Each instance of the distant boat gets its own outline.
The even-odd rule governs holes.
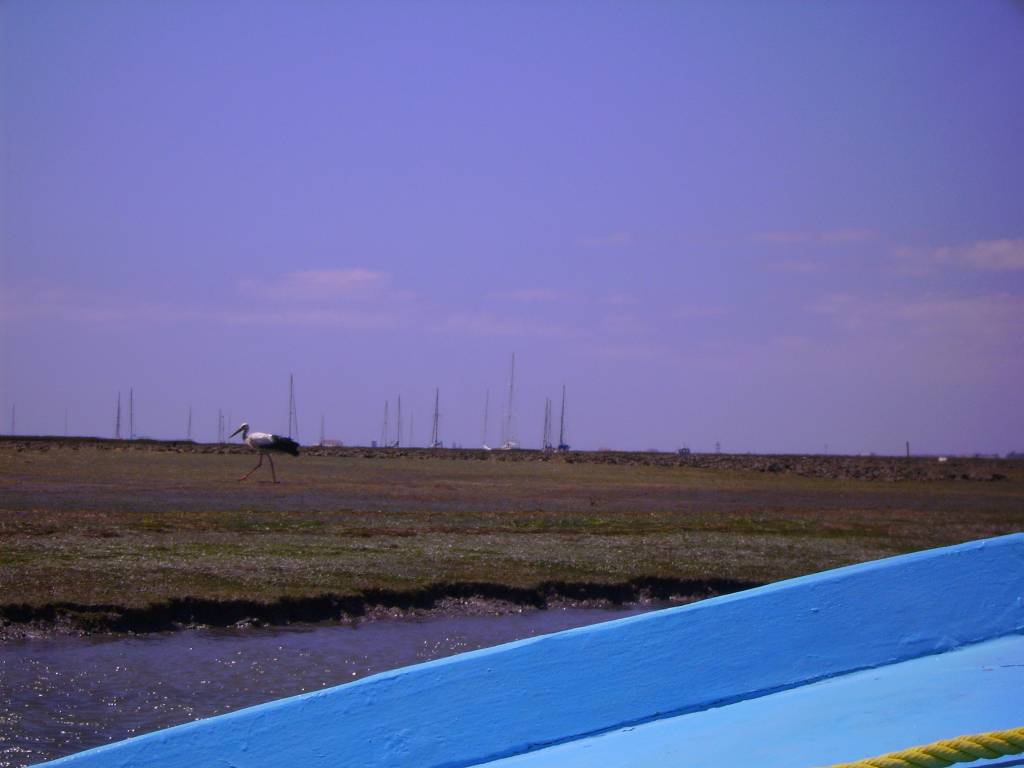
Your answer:
[[[1024,725],[1024,534],[1017,534],[837,569],[679,607],[516,642],[383,673],[345,685],[285,699],[115,743],[55,761],[53,766],[118,766],[176,768],[200,766],[345,766],[437,768],[488,764],[489,768],[562,768],[646,766],[808,768],[867,757],[951,737]]]

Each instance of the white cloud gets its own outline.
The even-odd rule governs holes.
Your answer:
[[[876,238],[879,233],[869,229],[846,228],[837,230],[823,231],[777,231],[756,233],[749,238],[755,243],[771,245],[841,245],[862,242]]]
[[[368,329],[393,328],[402,325],[404,318],[400,314],[378,311],[318,309],[285,309],[266,311],[230,310],[214,314],[211,318],[232,325],[255,326],[288,326],[327,327],[353,329]]]
[[[933,259],[940,264],[948,264],[979,269],[1001,271],[1024,270],[1024,239],[1002,239],[1000,240],[977,241],[968,245],[959,247],[940,247],[933,252]]]
[[[0,317],[9,322],[28,320],[55,319],[65,322],[115,326],[143,316],[160,318],[162,313],[156,305],[147,305],[115,297],[105,297],[95,292],[81,289],[70,284],[45,284],[35,280],[17,285],[6,286],[0,294]]]
[[[934,295],[914,297],[867,297],[848,294],[831,294],[820,299],[810,307],[811,311],[832,317],[843,327],[851,331],[925,335],[967,336],[983,341],[1016,339],[1019,345],[1020,329],[1024,327],[1024,298],[1006,294],[971,296]]]
[[[950,268],[1002,272],[1024,270],[1024,238],[1016,239],[981,240],[961,245],[929,248],[902,246],[893,249],[897,270],[904,273],[921,275],[945,268]]]
[[[148,301],[144,298],[125,299],[67,285],[45,285],[30,283],[19,286],[17,291],[9,289],[0,294],[0,316],[12,322],[51,319],[64,323],[116,328],[127,324],[165,325],[191,322],[252,326],[294,325],[366,329],[400,326],[408,320],[408,304],[400,311],[393,306],[386,310],[379,309],[377,305],[340,308],[284,305],[260,306],[244,299],[235,305],[222,308],[192,307],[160,301]],[[289,284],[302,285],[301,279]]]
[[[377,297],[387,289],[391,279],[389,274],[360,268],[328,269],[296,271],[271,279],[245,278],[239,282],[240,289],[247,294],[283,300],[316,301]]]
[[[594,297],[580,293],[565,291],[557,291],[544,288],[530,288],[518,290],[488,293],[488,298],[525,303],[552,303],[584,305],[598,305],[614,307],[621,307],[639,304],[639,300],[635,296],[624,293],[618,293]]]

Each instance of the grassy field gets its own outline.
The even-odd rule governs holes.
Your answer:
[[[945,480],[892,482],[806,477],[786,472],[596,463],[583,457],[571,461],[505,461],[483,455],[474,460],[408,455],[390,458],[349,453],[277,459],[280,484],[271,484],[265,467],[244,484],[235,480],[255,463],[249,454],[144,449],[140,446],[53,441],[26,443],[0,440],[0,606],[26,605],[36,608],[58,604],[136,608],[187,596],[210,601],[240,600],[258,602],[325,595],[358,595],[370,590],[410,591],[441,584],[479,583],[530,589],[549,582],[604,585],[645,578],[766,582],[903,552],[1024,530],[1024,465],[1020,462],[990,462],[973,475],[988,478],[996,465],[999,481]]]

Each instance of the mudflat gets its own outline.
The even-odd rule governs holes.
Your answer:
[[[509,452],[424,450],[311,449],[299,457],[275,457],[279,482],[272,485],[266,465],[243,484],[236,480],[256,463],[245,446],[200,446],[184,443],[9,438],[0,441],[0,622],[8,631],[21,625],[70,627],[77,630],[135,630],[193,623],[229,623],[250,617],[266,621],[337,617],[375,609],[430,607],[445,601],[469,607],[491,599],[539,605],[551,600],[689,599],[895,554],[1024,530],[1024,463],[1018,460],[857,457],[818,457]]]

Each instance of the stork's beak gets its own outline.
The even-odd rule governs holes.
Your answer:
[[[240,433],[243,429],[245,425],[241,426],[232,433],[229,437],[229,439]]]

